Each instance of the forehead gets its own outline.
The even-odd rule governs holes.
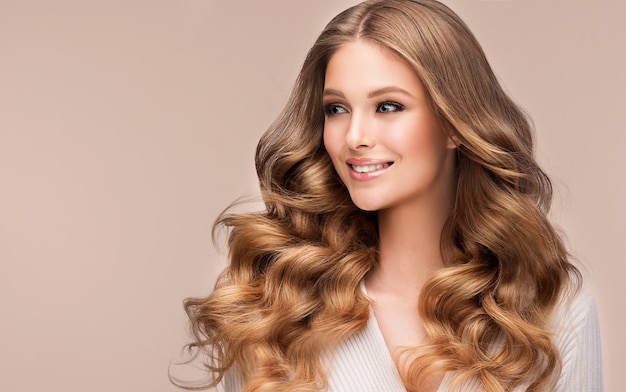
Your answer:
[[[405,89],[422,91],[423,88],[419,79],[411,67],[401,58],[391,50],[369,40],[359,39],[343,44],[331,57],[325,70],[325,89],[339,90],[348,92],[352,91],[357,92],[396,86]]]

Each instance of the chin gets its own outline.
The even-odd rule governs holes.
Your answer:
[[[373,212],[377,211],[383,208],[381,203],[378,202],[370,199],[368,200],[359,199],[355,198],[352,198],[352,202],[354,203],[356,207],[364,211]]]

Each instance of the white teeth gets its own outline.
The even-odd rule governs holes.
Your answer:
[[[363,166],[351,165],[353,169],[354,170],[359,173],[366,173],[385,168],[389,166],[388,162],[383,164],[367,165]]]

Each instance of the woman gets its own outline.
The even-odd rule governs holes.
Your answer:
[[[580,292],[581,274],[569,260],[563,242],[546,217],[551,200],[551,183],[534,158],[530,121],[501,89],[477,41],[462,21],[444,5],[433,0],[370,0],[344,11],[330,22],[309,52],[286,107],[258,144],[256,166],[266,210],[255,214],[224,214],[217,223],[230,228],[230,262],[209,297],[185,301],[196,341],[190,345],[208,355],[206,363],[214,385],[222,383],[227,391],[546,391],[594,391],[602,389],[596,309],[592,299]]]

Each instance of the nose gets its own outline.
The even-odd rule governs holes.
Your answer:
[[[370,148],[374,146],[375,142],[370,128],[371,124],[364,115],[354,112],[351,117],[349,127],[346,134],[346,143],[351,150],[358,150]]]

